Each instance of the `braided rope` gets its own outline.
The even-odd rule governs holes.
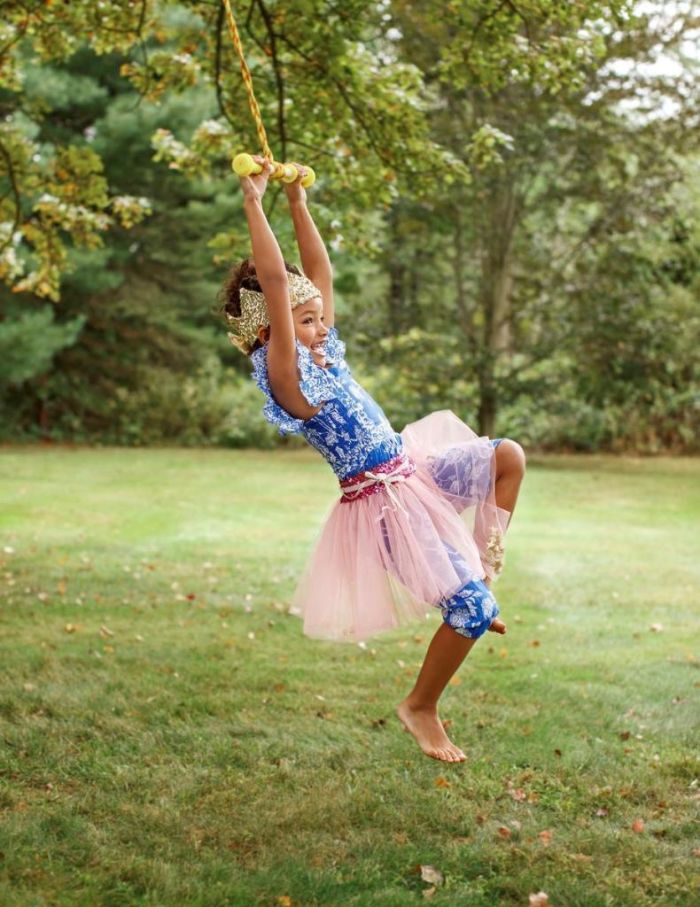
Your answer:
[[[229,0],[223,0],[229,29],[234,46],[239,56],[241,72],[248,96],[249,106],[256,125],[257,132],[264,157],[274,164],[273,155],[269,146],[259,107],[254,94],[251,73],[246,63],[240,38]]]

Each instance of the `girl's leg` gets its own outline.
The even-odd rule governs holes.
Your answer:
[[[496,466],[495,495],[497,506],[509,512],[511,516],[516,504],[520,487],[525,471],[525,454],[520,444],[509,439],[503,439],[496,448],[495,453]]]
[[[443,622],[429,645],[426,656],[413,689],[397,708],[397,714],[406,729],[413,734],[422,750],[428,755],[447,762],[463,762],[466,758],[462,750],[450,741],[438,716],[437,703],[445,687],[477,640],[462,636]]]
[[[422,750],[428,755],[449,762],[465,761],[466,757],[460,748],[450,741],[438,716],[437,703],[445,687],[475,643],[477,639],[462,636],[443,622],[431,641],[413,690],[398,706],[397,713],[405,728],[413,734]],[[496,469],[495,492],[497,505],[512,514],[516,503],[525,468],[525,455],[520,445],[505,438],[496,448]]]
[[[522,446],[509,439],[503,439],[496,448],[495,454],[496,464],[495,497],[497,506],[509,512],[508,526],[510,524],[525,471],[525,455]],[[488,629],[492,632],[505,634],[506,626],[502,620],[496,618]],[[484,581],[489,589],[492,581],[487,577]]]

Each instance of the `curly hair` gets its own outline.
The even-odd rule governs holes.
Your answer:
[[[221,311],[226,314],[236,317],[241,316],[240,288],[261,292],[263,291],[258,281],[255,267],[249,259],[245,259],[232,267],[219,293],[219,299],[222,304]],[[285,261],[285,267],[288,273],[300,275],[302,273],[298,267]],[[250,350],[249,354],[263,345],[257,338]]]

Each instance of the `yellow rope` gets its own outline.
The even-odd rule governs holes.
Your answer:
[[[266,134],[259,107],[254,94],[251,73],[246,63],[240,38],[229,0],[223,0],[229,29],[233,43],[239,57],[243,80],[246,87],[250,109],[255,122],[257,131],[264,157],[273,163],[274,159],[268,143]]]

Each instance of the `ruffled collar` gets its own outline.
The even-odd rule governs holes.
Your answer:
[[[328,367],[319,366],[314,362],[312,352],[295,338],[297,353],[297,362],[300,374],[299,388],[309,405],[316,406],[337,396],[339,388],[337,376],[331,371],[331,367],[340,365],[344,360],[345,346],[338,336],[336,328],[332,327],[329,331],[326,343],[326,362]],[[294,417],[285,411],[274,399],[269,382],[267,363],[267,353],[268,343],[252,353],[253,377],[258,387],[266,394],[267,401],[263,410],[268,421],[278,424],[281,433],[300,432],[305,421]]]

